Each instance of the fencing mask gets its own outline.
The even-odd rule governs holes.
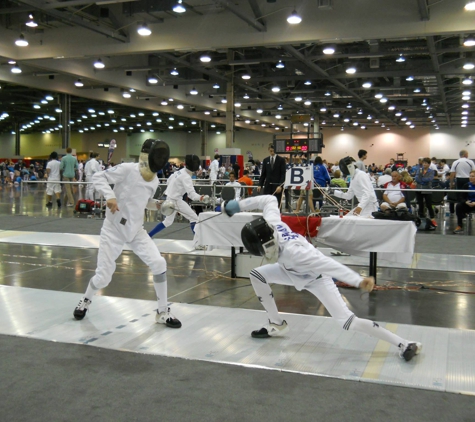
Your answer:
[[[199,170],[200,164],[200,160],[198,156],[196,155],[186,155],[185,158],[185,165],[188,170],[192,172],[195,172]]]
[[[141,152],[139,158],[140,172],[145,181],[152,181],[156,175],[156,173],[162,169],[168,161],[170,154],[170,152],[168,144],[161,140],[147,139],[142,146]]]
[[[273,262],[277,261],[279,249],[277,241],[275,237],[273,228],[266,222],[264,218],[261,217],[246,224],[241,231],[241,238],[245,247],[252,255],[265,257],[267,261]]]
[[[339,167],[344,176],[348,176],[349,174],[352,178],[353,177],[355,172],[355,164],[354,166],[355,159],[352,157],[348,156],[343,158],[339,161]]]

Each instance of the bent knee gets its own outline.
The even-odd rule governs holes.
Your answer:
[[[167,266],[166,261],[163,257],[159,256],[161,257],[155,260],[154,260],[153,264],[149,265],[153,275],[158,275],[166,272],[167,270]]]

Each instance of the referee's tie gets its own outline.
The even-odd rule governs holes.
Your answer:
[[[271,169],[273,169],[274,163],[274,156],[272,156],[271,159]]]

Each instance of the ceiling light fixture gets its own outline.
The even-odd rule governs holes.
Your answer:
[[[308,80],[304,82],[304,85],[308,85],[307,86],[312,84],[312,82]]]
[[[75,84],[76,87],[83,87],[84,85],[84,84],[81,79],[77,79],[74,84]]]
[[[28,41],[25,38],[23,34],[20,34],[19,38],[15,41],[15,44],[20,47],[25,47],[29,45]]]
[[[406,61],[405,57],[401,54],[400,54],[398,58],[397,57],[396,62],[401,63]]]
[[[32,28],[36,28],[38,25],[34,20],[34,16],[33,14],[29,14],[29,20],[24,24],[27,26]]]
[[[357,70],[355,66],[352,65],[350,66],[345,70],[347,74],[355,74]]]
[[[294,9],[291,14],[287,17],[287,22],[290,24],[297,24],[301,23],[302,19],[297,13],[295,9]]]
[[[327,91],[327,93],[326,91],[324,95],[327,96],[331,96],[332,95],[330,91]]]
[[[468,0],[464,8],[465,10],[470,11],[475,11],[475,0]]]
[[[274,93],[280,92],[280,87],[278,86],[273,86],[272,88],[272,92],[276,92]]]
[[[475,64],[471,62],[470,62],[463,64],[463,69],[467,70],[471,70],[475,68]]]
[[[246,92],[243,96],[243,99],[249,99],[250,98],[248,94]]]
[[[464,46],[469,47],[475,46],[475,38],[471,37],[470,37],[466,39],[463,44]]]
[[[123,97],[126,98],[131,98],[131,96],[130,92],[126,91],[125,90],[122,94]]]
[[[306,100],[304,103],[304,105],[309,106],[313,103],[309,100]]]
[[[334,46],[333,46],[330,45],[323,48],[323,53],[326,55],[330,55],[334,54],[336,50]]]
[[[148,36],[152,34],[152,32],[150,28],[148,27],[146,23],[142,23],[144,24],[139,25],[137,29],[137,33],[142,36]]]
[[[285,64],[281,61],[283,60],[279,60],[275,67],[279,69],[285,68]]]
[[[368,81],[366,83],[365,81],[362,85],[363,88],[368,89],[372,87],[372,82]]]
[[[410,81],[408,82],[413,81],[414,81],[414,77],[412,76],[408,76],[407,78],[406,76],[406,81]]]
[[[468,78],[466,78],[461,82],[465,85],[472,85],[473,81],[470,77]]]
[[[217,83],[214,83],[213,88],[215,89],[219,89],[220,87],[221,86]]]
[[[106,66],[105,65],[100,58],[98,59],[93,63],[95,64],[93,64],[96,69],[102,69]]]
[[[193,95],[197,95],[198,93],[197,89],[194,87],[190,90],[190,94]]]
[[[173,68],[170,72],[171,75],[175,76],[179,75],[179,73],[176,68]]]
[[[158,82],[158,78],[154,76],[149,76],[148,79],[147,78],[149,84],[157,84]]]
[[[19,74],[23,72],[22,71],[19,66],[15,65],[11,68],[11,72],[15,74]]]
[[[183,6],[182,1],[183,0],[177,0],[177,3],[174,5],[172,10],[176,13],[182,13],[186,12],[186,8]]]
[[[375,98],[378,99],[384,98],[382,97],[385,96],[381,93],[377,93],[376,95],[375,93]]]
[[[204,63],[208,63],[211,62],[211,58],[208,54],[204,54],[200,57],[200,61]]]
[[[248,74],[244,74],[240,77],[244,80],[248,80],[251,79],[251,76]]]

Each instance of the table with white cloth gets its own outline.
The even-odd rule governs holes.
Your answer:
[[[410,221],[381,220],[358,217],[339,218],[335,216],[322,218],[317,237],[319,242],[343,252],[360,256],[370,256],[370,275],[376,276],[378,254],[382,259],[405,264],[411,263],[414,251],[416,228],[415,224]],[[199,222],[196,226],[194,242],[198,244],[219,247],[231,247],[232,275],[236,275],[234,269],[236,248],[243,248],[241,237],[242,227],[248,222],[262,215],[262,213],[243,212],[236,214],[231,218],[224,214],[213,212],[204,212],[199,214]]]

